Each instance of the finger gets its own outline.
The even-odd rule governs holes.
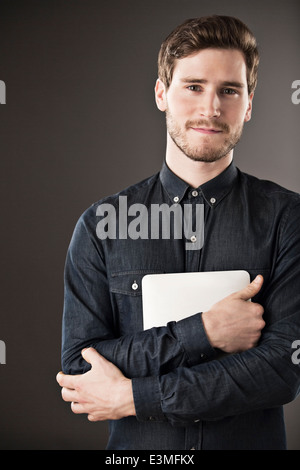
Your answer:
[[[76,378],[75,376],[67,375],[62,372],[59,372],[56,377],[56,379],[58,383],[61,387],[65,387],[71,389],[75,389]]]
[[[260,290],[263,284],[264,278],[260,275],[259,275],[249,284],[243,289],[238,292],[237,291],[237,296],[241,299],[246,301],[250,299],[256,295]]]
[[[102,417],[98,415],[96,416],[91,414],[90,413],[87,417],[89,421],[94,422],[98,421],[102,421],[106,420],[106,417],[104,416]]]
[[[87,413],[87,411],[85,405],[81,403],[75,402],[77,401],[72,401],[71,405],[71,409],[74,414],[80,414]]]
[[[61,391],[61,394],[64,401],[69,402],[76,402],[80,400],[80,398],[78,392],[74,390],[63,387]]]
[[[87,348],[83,349],[81,353],[86,362],[87,362],[93,366],[95,366],[99,361],[99,359],[103,359],[103,358],[94,348],[90,347],[91,348]]]
[[[89,421],[94,422],[100,420],[98,419],[93,415],[89,414],[87,417]]]
[[[64,373],[60,371],[56,376],[56,380],[59,384],[60,385],[62,386],[62,384],[64,377]]]

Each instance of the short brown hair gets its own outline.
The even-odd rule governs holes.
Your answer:
[[[255,37],[246,25],[238,19],[233,17],[212,15],[211,16],[189,19],[174,29],[161,45],[158,58],[158,75],[168,89],[171,83],[176,59],[182,58],[192,54],[199,50],[210,48],[233,49],[239,50],[244,54],[247,70],[247,74],[248,94],[252,93],[256,89],[259,58],[258,50]]]

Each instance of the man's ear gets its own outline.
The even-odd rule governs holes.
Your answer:
[[[245,116],[244,122],[246,122],[250,121],[252,113],[252,105],[254,94],[254,92],[252,92],[249,96],[248,101],[248,105]]]
[[[156,104],[159,110],[163,112],[165,111],[167,107],[166,92],[166,88],[163,82],[159,79],[157,79],[155,86],[155,98]]]

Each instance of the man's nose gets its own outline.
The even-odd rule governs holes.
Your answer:
[[[220,101],[218,95],[214,92],[207,92],[200,96],[201,97],[199,105],[199,112],[202,117],[209,118],[216,118],[220,116]]]

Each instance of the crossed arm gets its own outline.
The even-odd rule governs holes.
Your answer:
[[[71,408],[74,413],[86,413],[89,420],[94,421],[112,419],[117,419],[136,414],[132,384],[132,380],[125,377],[121,371],[111,362],[106,359],[93,348],[87,348],[82,351],[82,355],[85,361],[91,365],[91,370],[83,374],[77,375],[66,375],[61,372],[57,375],[57,380],[62,388],[62,396],[64,400],[71,403]],[[213,347],[229,353],[233,353],[245,350],[255,346],[259,338],[265,323],[262,318],[263,308],[258,304],[246,301],[258,293],[263,283],[262,277],[258,276],[251,284],[241,291],[230,296],[214,305],[211,310],[202,314],[203,321],[208,338]]]

